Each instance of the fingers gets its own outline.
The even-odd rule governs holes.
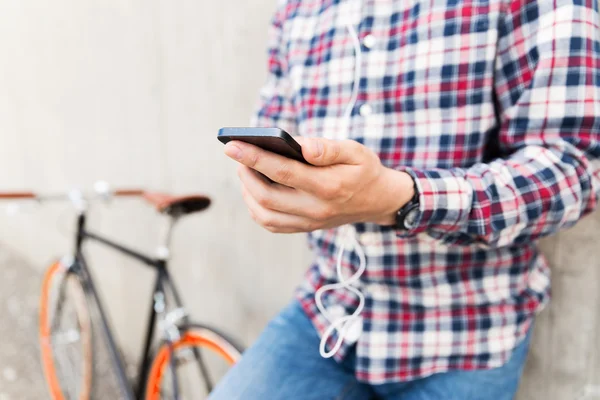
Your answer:
[[[244,186],[242,190],[242,194],[250,214],[254,221],[268,230],[275,233],[285,233],[308,232],[315,229],[314,222],[303,217],[283,213],[265,208],[259,204],[255,198],[250,193],[246,187]]]
[[[259,173],[243,165],[238,168],[238,175],[245,188],[259,204],[264,208],[280,212],[299,216],[314,220],[320,219],[327,215],[323,211],[324,206],[316,198],[301,191],[274,183],[270,183]]]
[[[338,164],[344,164],[357,165],[363,162],[364,158],[367,154],[366,147],[355,141],[351,140],[338,141],[320,138],[297,137],[296,140],[301,144],[303,156],[311,164],[317,166],[326,166]]]
[[[297,161],[263,150],[256,146],[238,141],[233,141],[226,144],[225,149],[225,154],[244,165],[262,173],[273,181],[286,186],[308,191],[314,190],[314,173],[316,172],[313,167],[309,166]]]

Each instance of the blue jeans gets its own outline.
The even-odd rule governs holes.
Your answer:
[[[355,353],[351,352],[342,363],[320,357],[318,349],[320,339],[310,320],[306,316],[298,302],[294,301],[272,320],[254,345],[247,350],[239,363],[235,365],[221,381],[210,396],[210,400],[365,400],[373,399],[432,400],[508,400],[514,398],[528,350],[531,333],[531,329],[526,339],[517,347],[509,360],[504,366],[489,370],[462,371],[458,370],[437,374],[409,382],[372,385],[357,381],[354,375]]]

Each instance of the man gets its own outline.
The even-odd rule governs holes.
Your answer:
[[[600,40],[598,3],[590,0],[281,0],[271,30],[268,83],[262,91],[256,125],[280,127],[299,137],[308,166],[236,141],[226,145],[225,153],[240,163],[239,174],[247,207],[256,222],[275,233],[308,232],[315,260],[291,305],[270,323],[263,334],[219,385],[211,399],[459,399],[498,400],[514,398],[526,356],[535,314],[548,302],[549,266],[536,249],[536,240],[571,225],[595,207],[600,186],[593,165],[600,156]]]

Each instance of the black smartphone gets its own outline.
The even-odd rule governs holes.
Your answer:
[[[292,136],[285,131],[279,128],[256,128],[234,127],[224,127],[219,130],[218,136],[218,140],[225,144],[230,141],[237,140],[252,144],[268,151],[299,161],[308,164],[303,156],[300,144],[294,140]]]

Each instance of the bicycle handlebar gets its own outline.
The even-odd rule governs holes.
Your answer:
[[[119,196],[123,197],[130,196],[143,196],[145,193],[145,191],[140,189],[117,189],[112,192],[113,197],[114,196]]]
[[[0,199],[31,199],[36,198],[36,194],[32,192],[0,192]]]
[[[7,209],[8,214],[14,214],[18,212],[20,208],[16,203],[22,200],[26,200],[35,201],[39,203],[45,202],[64,201],[71,202],[73,206],[81,212],[87,209],[87,204],[92,201],[107,201],[114,197],[144,197],[145,191],[140,189],[126,188],[111,190],[108,184],[101,181],[94,184],[94,190],[86,193],[78,189],[73,189],[65,193],[51,194],[38,194],[34,192],[23,191],[7,192],[0,192],[0,202],[5,201],[13,201],[9,204],[11,208]]]
[[[206,209],[210,203],[210,198],[202,194],[193,194],[174,196],[166,193],[158,192],[150,192],[137,188],[129,188],[111,189],[109,185],[103,181],[98,181],[94,186],[93,190],[87,192],[77,189],[73,189],[65,193],[49,194],[39,194],[32,192],[23,191],[19,192],[0,192],[0,201],[5,200],[13,200],[13,204],[20,200],[32,200],[39,203],[55,201],[67,201],[72,203],[75,208],[82,212],[87,210],[89,203],[93,201],[102,201],[106,202],[115,197],[139,197],[145,199],[148,203],[156,208],[158,212],[174,216],[184,214],[188,214]],[[16,209],[19,205],[11,204]]]
[[[31,192],[21,191],[23,192],[0,192],[0,200],[11,200],[30,199],[42,201],[55,200],[71,200],[71,195],[69,192],[64,194],[58,194],[42,195]],[[104,198],[109,197],[136,197],[145,195],[145,191],[140,189],[118,189],[105,192],[96,191],[95,196],[83,196],[88,200],[93,197],[100,197]]]

